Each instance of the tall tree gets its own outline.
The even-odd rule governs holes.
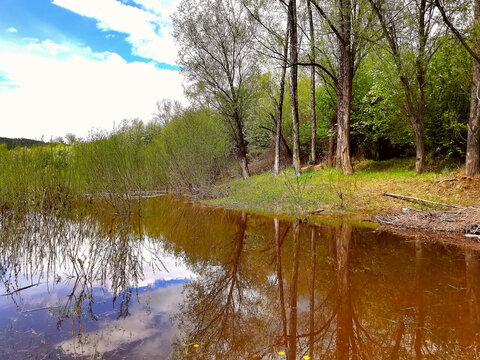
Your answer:
[[[440,12],[445,23],[465,48],[475,61],[473,63],[470,102],[470,112],[467,127],[467,142],[465,170],[467,176],[474,176],[480,174],[480,90],[480,0],[474,0],[473,18],[472,45],[470,45],[466,37],[455,23],[451,16],[447,12],[444,1],[436,0],[434,2]]]
[[[433,34],[433,29],[436,24],[434,16],[434,6],[426,0],[400,1],[370,0],[369,1],[377,17],[396,69],[404,94],[403,108],[408,118],[415,137],[416,151],[415,171],[421,174],[425,169],[425,132],[424,117],[426,102],[426,77],[430,60],[437,49]]]
[[[275,114],[270,111],[270,116],[274,120],[275,128],[275,140],[274,145],[275,153],[273,170],[274,175],[278,175],[280,170],[280,160],[281,142],[291,158],[293,155],[282,133],[283,111],[286,82],[286,73],[289,60],[288,56],[290,32],[290,23],[287,18],[286,23],[283,16],[286,9],[288,19],[288,5],[282,2],[277,4],[260,0],[242,0],[243,4],[248,11],[251,17],[259,25],[259,30],[255,34],[255,38],[257,45],[257,51],[270,61],[272,67],[278,67],[280,64],[280,75],[278,89],[272,97],[275,107]]]
[[[310,70],[311,72],[310,96],[311,98],[311,141],[310,162],[312,165],[316,163],[316,127],[316,99],[315,95],[316,81],[316,70],[313,65]],[[310,47],[310,60],[313,64],[316,62],[315,50],[315,33],[312,10],[311,5],[311,0],[307,0],[307,7],[309,23]]]
[[[179,63],[187,79],[198,87],[207,100],[219,110],[227,122],[236,145],[236,153],[241,163],[242,175],[245,179],[249,176],[247,143],[244,134],[244,123],[247,110],[249,92],[247,87],[256,74],[257,64],[257,54],[253,49],[252,42],[254,30],[252,22],[247,21],[248,14],[243,6],[234,0],[182,0],[177,11],[173,16],[174,38],[180,47],[179,58]]]
[[[300,164],[300,147],[299,124],[298,95],[298,56],[297,11],[297,5],[296,0],[289,0],[288,13],[288,19],[290,31],[290,96],[292,115],[293,143],[293,163],[295,176],[300,176],[301,169]]]
[[[358,36],[365,26],[363,18],[365,14],[360,1],[352,0],[340,0],[324,3],[317,0],[311,0],[311,3],[324,21],[330,32],[335,36],[336,46],[336,56],[338,64],[336,77],[330,74],[336,84],[338,101],[336,109],[338,130],[337,137],[337,151],[336,162],[337,168],[343,169],[344,174],[353,174],[353,169],[350,145],[350,134],[351,112],[353,93],[353,82],[354,76],[362,55],[362,44],[366,37]],[[322,70],[326,70],[323,66]]]

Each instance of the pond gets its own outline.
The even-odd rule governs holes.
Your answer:
[[[90,206],[88,211],[74,211],[55,216],[44,214],[4,214],[0,222],[0,359],[342,359],[480,359],[480,253],[472,248],[423,241],[421,237],[407,238],[367,226],[355,226],[341,218],[327,225],[302,224],[240,212],[206,207],[165,196],[147,199],[135,211],[117,214],[107,206]]]

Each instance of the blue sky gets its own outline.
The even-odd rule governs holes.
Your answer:
[[[145,121],[150,121],[158,100],[165,98],[183,101],[182,81],[176,65],[177,50],[171,35],[172,30],[170,16],[175,10],[180,0],[0,0],[0,122],[0,136],[33,138],[63,136],[68,132],[84,137],[92,130],[110,130],[124,119],[140,118]]]

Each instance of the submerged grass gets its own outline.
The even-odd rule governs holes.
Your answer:
[[[428,172],[419,175],[415,173],[413,159],[402,159],[378,162],[364,161],[357,164],[354,175],[346,176],[340,171],[333,169],[326,169],[304,172],[297,181],[291,169],[285,170],[277,177],[270,173],[253,176],[246,180],[234,180],[220,188],[229,195],[206,201],[211,205],[240,209],[247,209],[262,213],[273,213],[304,214],[322,210],[326,213],[345,213],[365,215],[397,211],[402,207],[419,207],[419,205],[385,197],[382,193],[387,192],[422,198],[428,200],[465,206],[478,206],[480,197],[480,180],[462,177],[460,170],[441,173]]]

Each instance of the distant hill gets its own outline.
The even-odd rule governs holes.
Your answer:
[[[8,138],[0,137],[0,144],[6,144],[7,148],[10,149],[17,147],[31,147],[37,145],[45,144],[46,143],[38,140],[37,140],[21,138]]]

